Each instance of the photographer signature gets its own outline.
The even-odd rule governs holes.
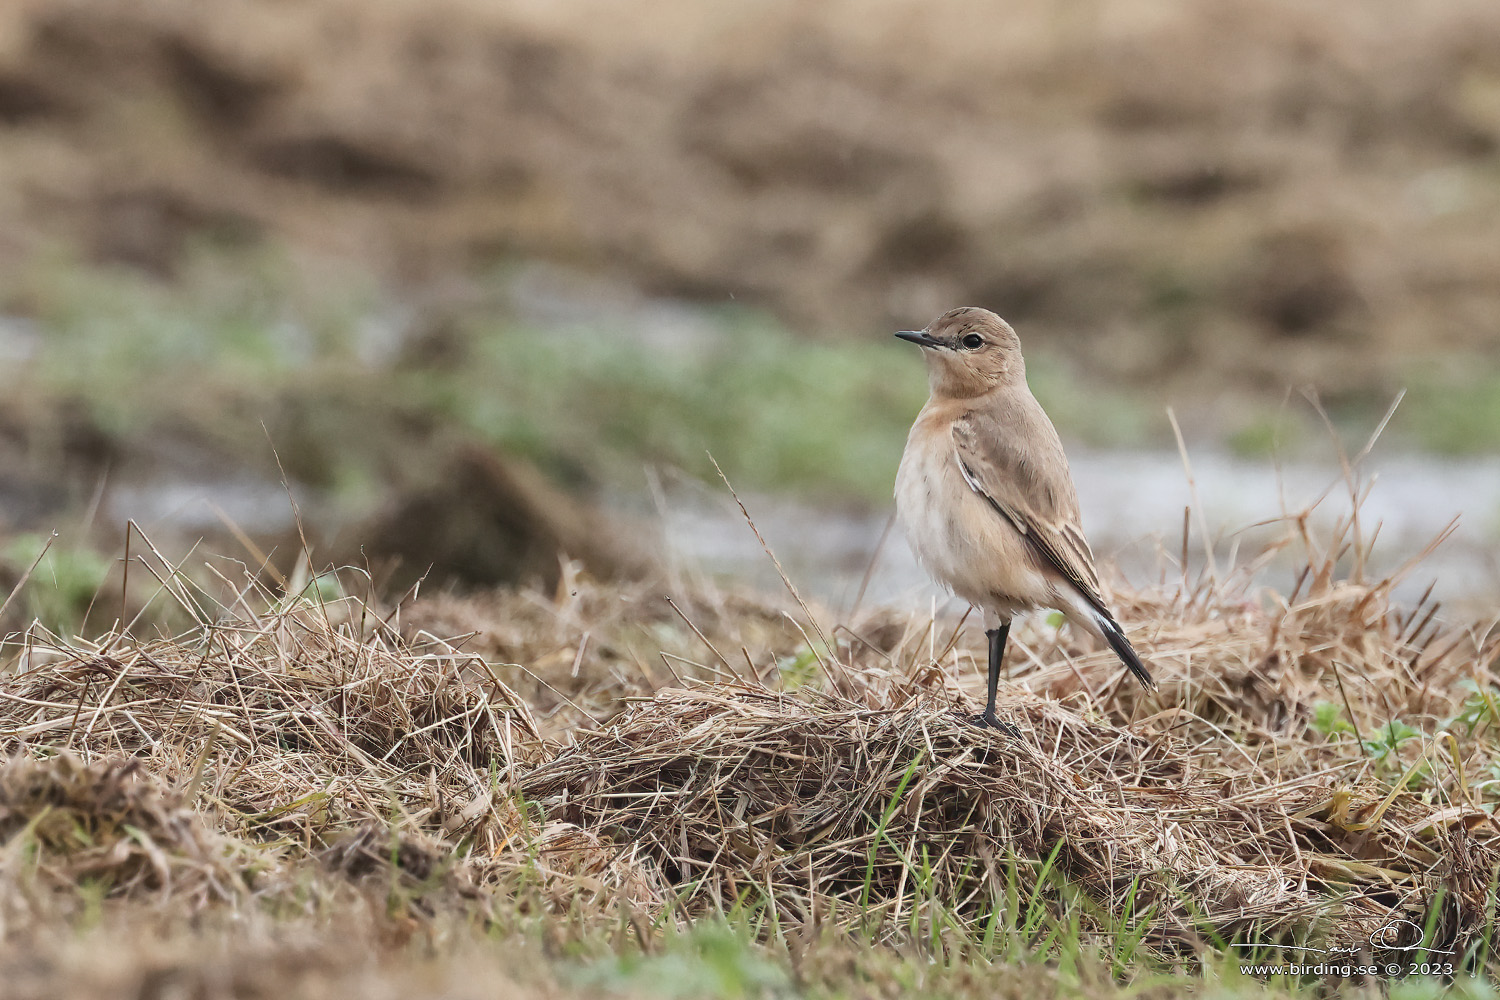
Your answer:
[[[1368,940],[1370,946],[1386,951],[1422,951],[1429,954],[1454,955],[1455,951],[1428,947],[1421,943],[1425,935],[1423,929],[1414,922],[1400,918],[1395,918],[1380,926],[1370,933]],[[1359,946],[1336,946],[1325,948],[1288,945],[1276,945],[1281,949],[1321,955],[1356,955],[1361,950]],[[1417,943],[1404,946],[1398,942],[1403,938],[1412,936],[1413,931]],[[1264,944],[1236,943],[1232,947],[1263,948]]]

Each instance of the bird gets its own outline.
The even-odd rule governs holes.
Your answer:
[[[1076,490],[1058,433],[1027,385],[1020,341],[1010,324],[986,308],[960,307],[943,313],[920,331],[899,331],[895,336],[923,348],[931,393],[910,430],[895,481],[896,512],[918,561],[935,580],[985,614],[989,647],[986,710],[974,722],[1017,736],[1019,731],[996,716],[997,685],[1012,618],[1021,612],[1050,607],[1105,642],[1146,689],[1155,690],[1155,682],[1104,600],[1093,557],[1082,530]]]

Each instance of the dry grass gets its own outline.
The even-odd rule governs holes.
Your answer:
[[[1351,740],[1328,741],[1310,727],[1316,703],[1347,699],[1360,732],[1375,737],[1388,719],[1405,720],[1433,733],[1461,710],[1464,677],[1486,683],[1475,636],[1389,607],[1390,582],[1335,581],[1329,558],[1293,601],[1263,609],[1230,590],[1164,600],[1135,597],[1131,619],[1155,624],[1140,637],[1164,683],[1156,696],[1123,686],[1107,654],[1072,656],[1053,636],[1015,680],[1036,693],[1011,696],[1008,709],[1027,734],[1017,742],[971,726],[972,707],[942,668],[916,656],[830,665],[831,691],[786,693],[750,684],[660,692],[605,730],[580,734],[576,743],[522,778],[518,789],[553,817],[608,833],[646,863],[635,877],[687,905],[728,911],[749,894],[764,895],[784,919],[811,925],[839,916],[896,937],[947,919],[982,927],[998,905],[1014,907],[1037,890],[1034,874],[1006,863],[1056,857],[1057,870],[1100,906],[1088,914],[1089,929],[1109,935],[1135,925],[1163,951],[1204,944],[1204,934],[1260,942],[1317,936],[1331,947],[1364,947],[1400,919],[1422,925],[1439,898],[1435,946],[1465,951],[1484,926],[1497,859],[1494,823],[1474,779],[1494,765],[1493,744],[1460,729],[1380,767]],[[1395,791],[1394,777],[1424,757],[1438,770],[1409,791]]]
[[[504,594],[468,603],[453,598],[378,615],[355,598],[279,600],[249,588],[187,636],[140,643],[124,634],[64,643],[33,632],[0,681],[0,828],[5,935],[40,918],[74,921],[91,905],[142,903],[203,914],[305,911],[377,891],[408,934],[455,918],[504,929],[524,918],[619,932],[648,950],[704,917],[729,916],[784,948],[845,934],[958,962],[1086,952],[1123,977],[1140,961],[1211,963],[1225,945],[1335,947],[1400,958],[1416,945],[1487,967],[1497,865],[1494,638],[1486,627],[1442,622],[1433,607],[1397,608],[1390,580],[1364,581],[1358,518],[1318,540],[1302,515],[1285,523],[1307,566],[1291,595],[1255,593],[1255,567],[1116,598],[1162,684],[1155,695],[1122,685],[1117,663],[1043,622],[1019,630],[1003,709],[1024,733],[1014,740],[971,726],[972,644],[946,621],[874,611],[838,630],[819,608],[795,613],[708,590],[674,610],[656,597],[569,577],[555,594]],[[207,593],[162,573],[183,605],[205,606]],[[642,641],[677,650],[648,670],[637,649]],[[466,622],[468,640],[437,641],[429,628]]]

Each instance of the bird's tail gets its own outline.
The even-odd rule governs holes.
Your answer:
[[[1156,690],[1156,685],[1147,667],[1132,647],[1118,623],[1109,615],[1095,612],[1094,617],[1106,641],[1124,664],[1147,690]]]

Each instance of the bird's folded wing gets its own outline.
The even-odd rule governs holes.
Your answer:
[[[991,432],[978,421],[960,418],[952,426],[957,461],[967,484],[1016,529],[1041,558],[1079,591],[1084,598],[1107,616],[1091,552],[1079,525],[1076,501],[1060,446],[1043,454],[1030,454],[1015,445],[1011,436]]]

